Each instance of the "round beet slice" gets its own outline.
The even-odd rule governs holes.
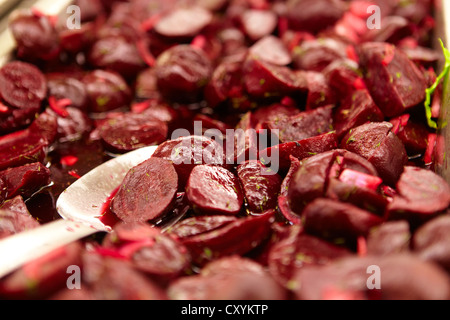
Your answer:
[[[199,165],[194,168],[191,173],[186,188],[186,194],[195,211],[204,214],[223,214],[234,215],[240,212],[243,202],[243,195],[240,189],[238,178],[228,170],[222,167],[205,165]]]
[[[175,197],[178,186],[178,176],[173,166],[169,161],[158,158],[150,158],[130,170],[125,177],[117,193],[112,202],[112,211],[116,214],[118,218],[125,222],[139,222],[151,220],[158,218],[165,214],[170,209]]]
[[[15,107],[20,108],[31,108],[40,105],[41,102],[45,97],[47,93],[47,86],[45,76],[38,68],[31,64],[19,61],[10,62],[0,69],[0,94],[6,102]]]

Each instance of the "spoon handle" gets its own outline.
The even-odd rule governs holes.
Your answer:
[[[8,237],[0,241],[0,278],[6,275],[25,264],[60,247],[90,235],[99,231],[84,224],[68,220],[59,219],[45,224],[37,228],[28,230]]]

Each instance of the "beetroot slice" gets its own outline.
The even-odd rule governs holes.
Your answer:
[[[385,115],[389,117],[396,116],[402,114],[405,110],[414,106],[421,102],[425,97],[425,90],[427,86],[424,76],[417,66],[407,57],[405,53],[388,43],[378,42],[369,42],[361,45],[358,49],[360,62],[365,72],[365,82],[375,102]]]
[[[159,34],[163,36],[173,38],[192,37],[199,33],[200,31],[210,23],[213,17],[209,11],[199,6],[178,7],[167,14],[161,17],[155,25],[154,30]]]
[[[127,113],[122,113],[121,116],[116,117],[105,122],[99,127],[99,133],[108,150],[115,152],[125,152],[137,149],[146,146],[155,145],[165,141],[168,134],[168,129],[167,124],[155,118],[143,114]]]
[[[333,106],[327,106],[323,107],[320,107],[316,109],[302,112],[296,115],[278,120],[272,121],[268,123],[268,128],[272,130],[278,130],[279,132],[278,136],[281,142],[286,142],[297,141],[329,132],[333,130],[333,119],[332,114],[333,110]]]
[[[359,208],[351,204],[324,198],[318,198],[306,206],[302,213],[304,220],[304,225],[305,231],[311,234],[317,235],[326,239],[331,239],[341,238],[347,241],[355,241],[358,236],[367,236],[371,228],[382,223],[383,219],[377,216]]]
[[[179,188],[183,189],[187,183],[190,173],[195,166],[204,164],[224,166],[226,165],[226,161],[225,154],[222,147],[218,142],[203,136],[183,136],[176,139],[166,141],[158,146],[152,156],[153,157],[166,159],[172,163],[178,175]]]
[[[13,200],[9,200],[4,202],[0,209],[0,239],[2,239],[12,235],[18,233],[35,228],[40,226],[40,223],[33,217],[29,213],[26,208],[25,203],[23,203],[23,200],[14,198]],[[12,202],[22,201],[21,204],[14,203]]]
[[[20,167],[9,168],[0,172],[0,177],[6,184],[8,198],[12,198],[18,195],[20,195],[25,198],[32,196],[32,194],[38,191],[49,184],[51,180],[50,170],[39,162],[37,163],[28,164]]]
[[[387,122],[380,122],[378,123],[370,123],[364,124],[352,129],[341,141],[341,147],[353,152],[367,159],[377,169],[379,176],[383,179],[386,184],[395,185],[403,170],[403,166],[407,163],[407,156],[405,148],[400,139],[391,131],[393,127],[391,123]]]
[[[431,215],[445,210],[450,205],[450,188],[447,182],[441,177],[435,173],[429,170],[417,167],[405,166],[405,167],[396,186],[397,194],[393,197],[393,201],[389,205],[389,210],[393,215],[394,213],[401,214],[414,213],[424,215]]]
[[[40,105],[41,101],[46,97],[47,91],[46,79],[42,72],[36,67],[28,63],[18,61],[14,61],[8,63],[0,69],[0,94],[2,98],[12,106],[19,108],[32,108]]]
[[[367,238],[367,253],[370,255],[386,255],[391,254],[406,253],[410,251],[410,242],[411,236],[410,227],[407,221],[403,220],[397,221],[387,221],[381,225],[371,230]]]
[[[256,42],[249,48],[249,52],[253,55],[263,60],[273,64],[282,66],[289,65],[292,61],[291,55],[287,48],[281,39],[275,36],[271,35],[267,35],[262,38]]]
[[[240,189],[239,181],[235,175],[226,169],[218,166],[200,165],[194,168],[191,173],[186,188],[186,194],[194,210],[199,213],[204,214],[217,214],[236,215],[241,209],[243,202],[243,195]]]
[[[213,215],[211,216],[196,216],[184,219],[168,229],[166,232],[175,237],[181,239],[199,235],[200,234],[204,233],[221,228],[228,224],[237,220],[236,216],[220,215]]]
[[[177,174],[173,166],[169,161],[158,158],[150,158],[132,169],[127,173],[117,193],[112,202],[112,210],[122,221],[129,222],[142,222],[159,218],[165,214],[170,209],[176,194],[178,186],[178,179]]]
[[[260,152],[259,156],[262,163],[267,163],[269,158],[278,152],[279,158],[279,170],[288,170],[291,164],[290,155],[300,160],[317,154],[337,148],[338,144],[337,135],[333,132],[320,135],[314,137],[306,138],[302,140],[283,143],[266,149]]]
[[[268,210],[277,208],[277,198],[280,191],[282,180],[280,176],[276,172],[272,172],[269,168],[265,167],[259,160],[248,160],[238,166],[237,170],[237,174],[245,196],[246,202],[246,209],[251,214],[260,214]]]
[[[253,249],[263,242],[270,234],[271,230],[271,224],[274,218],[274,211],[270,212],[254,217],[240,218],[220,228],[180,240],[188,249],[192,256],[193,261],[197,264],[204,265],[205,263],[221,257],[237,254],[241,255],[246,253]]]
[[[265,10],[250,9],[245,11],[241,14],[240,21],[242,25],[244,31],[251,40],[255,41],[265,36],[269,35],[273,32],[276,27],[278,18],[276,14],[273,11]]]
[[[301,226],[298,225],[289,227],[289,235],[272,246],[269,253],[268,262],[269,271],[278,282],[290,290],[290,281],[297,271],[307,265],[326,265],[332,260],[353,255],[347,248],[340,247],[322,239],[306,234]]]

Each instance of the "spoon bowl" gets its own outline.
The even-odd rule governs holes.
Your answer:
[[[26,263],[43,255],[57,248],[95,233],[111,231],[111,226],[104,224],[100,219],[102,215],[102,208],[105,202],[114,190],[119,186],[130,169],[151,157],[158,146],[150,146],[138,149],[119,156],[104,163],[87,173],[67,188],[57,199],[56,206],[58,213],[62,218],[45,224],[37,228],[25,231],[0,241],[0,278],[8,274]]]

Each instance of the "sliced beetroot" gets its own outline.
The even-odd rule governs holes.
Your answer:
[[[26,216],[30,216],[30,213],[25,202],[24,201],[23,197],[19,195],[13,198],[7,200],[0,205],[0,209],[5,210],[11,211],[17,214],[25,215]]]
[[[450,293],[450,289],[446,273],[434,264],[422,261],[417,256],[401,254],[382,257],[377,256],[357,257],[350,257],[336,260],[325,266],[308,266],[300,270],[295,277],[294,284],[296,284],[295,297],[304,300],[337,299],[358,300],[369,299],[394,300],[398,299],[411,300],[447,300]],[[378,274],[382,280],[377,282],[369,277]],[[375,286],[379,284],[380,288],[368,288],[368,283]],[[380,269],[368,269],[369,266],[376,266]]]
[[[42,100],[46,97],[47,91],[46,79],[43,73],[35,66],[26,62],[16,61],[12,61],[3,66],[0,70],[0,94],[3,99],[13,107],[22,108],[34,108],[41,105]]]
[[[304,1],[292,0],[287,2],[287,17],[290,27],[295,30],[306,31],[313,33],[323,30],[331,26],[341,18],[345,11],[345,6],[343,2],[338,0],[308,0]]]
[[[349,242],[354,241],[360,236],[366,236],[373,227],[381,224],[384,220],[378,216],[357,207],[351,204],[324,198],[318,198],[307,205],[303,211],[302,216],[304,220],[304,227],[306,232],[312,234],[331,240],[339,238]]]
[[[290,117],[298,114],[300,111],[299,109],[293,106],[289,106],[282,104],[278,103],[274,103],[267,106],[263,106],[252,112],[252,116],[255,128],[256,129],[267,128],[268,123],[272,121],[276,122],[281,120],[281,119]]]
[[[381,225],[373,228],[370,232],[367,238],[367,254],[372,255],[383,255],[404,253],[408,253],[410,249],[411,234],[410,227],[407,221],[403,220],[397,221],[387,221]]]
[[[5,105],[0,101],[4,108],[4,112],[0,113],[0,134],[4,135],[16,131],[24,129],[32,123],[36,116],[40,111],[40,105],[23,109],[17,109],[17,108]]]
[[[346,98],[346,97],[355,93],[355,89],[360,89],[365,87],[362,73],[357,62],[351,59],[346,58],[344,59],[339,59],[331,62],[322,72],[329,85],[333,91],[336,96],[340,99]]]
[[[0,211],[0,239],[2,239],[21,232],[35,228],[39,227],[40,223],[33,217],[27,212],[24,212],[23,209],[19,209],[11,202],[14,200],[8,200],[1,206]]]
[[[109,151],[121,153],[134,150],[145,146],[156,145],[163,142],[167,139],[168,132],[168,128],[166,123],[160,120],[150,116],[128,112],[129,113],[123,113],[119,116],[108,120],[102,123],[98,129],[100,136],[106,147]]]
[[[297,158],[299,160],[337,148],[338,144],[338,140],[336,135],[334,132],[330,132],[297,141],[286,142],[266,149],[260,152],[259,156],[262,163],[266,163],[274,153],[279,155],[279,161],[278,165],[279,169],[284,171],[289,169],[291,163],[290,156]]]
[[[213,215],[209,216],[196,216],[184,219],[165,231],[176,238],[182,239],[194,236],[218,229],[228,224],[237,220],[238,218],[234,216],[225,215]]]
[[[428,137],[430,132],[424,124],[411,120],[409,114],[405,114],[391,119],[390,118],[390,122],[394,125],[393,130],[399,138],[404,144],[407,151],[408,155],[414,155],[418,153],[424,153],[428,146]]]
[[[87,111],[89,104],[89,100],[87,92],[84,84],[78,79],[74,77],[71,77],[66,74],[62,73],[52,73],[50,74],[46,74],[48,90],[48,95],[56,98],[56,100],[69,99],[71,103],[71,106],[79,109],[83,111]]]
[[[331,38],[327,38],[323,39],[317,39],[305,41],[293,49],[293,58],[295,66],[299,69],[313,71],[321,72],[331,63],[336,60],[342,59],[346,57],[346,44]]]
[[[197,101],[201,98],[203,89],[210,79],[212,72],[212,65],[210,60],[202,50],[189,45],[176,45],[165,51],[159,55],[155,66],[156,70],[157,84],[158,88],[163,96],[169,100],[179,102],[193,102]]]
[[[17,45],[18,55],[21,59],[34,60],[40,59],[45,60],[50,60],[56,58],[58,53],[58,48],[59,42],[58,35],[50,16],[30,12],[17,10],[11,17],[11,21],[9,23],[9,27]]]
[[[186,186],[186,194],[193,208],[197,213],[204,214],[218,214],[235,215],[240,212],[244,198],[240,187],[238,178],[231,172],[223,167],[206,165],[198,165],[193,168]]]
[[[288,236],[278,242],[271,247],[268,258],[268,262],[269,270],[273,277],[282,285],[291,290],[291,280],[297,271],[307,265],[326,265],[332,260],[353,255],[347,248],[340,247],[322,239],[306,234],[300,225],[289,226],[290,231]]]
[[[265,36],[272,34],[277,25],[278,18],[275,12],[268,10],[252,9],[248,9],[241,14],[240,18],[240,22],[242,26],[244,33],[253,41],[259,40]]]
[[[64,143],[64,142],[80,140],[90,132],[91,132],[93,126],[91,120],[86,113],[77,108],[73,107],[68,107],[64,110],[67,112],[67,116],[58,116],[52,109],[47,109],[46,112],[56,117],[57,127],[57,133],[55,139],[60,142]]]
[[[129,86],[121,75],[116,72],[98,69],[90,72],[83,77],[82,80],[86,88],[90,102],[89,107],[89,111],[95,113],[101,113],[121,108],[127,106],[131,100],[131,92]]]
[[[119,73],[127,78],[134,76],[145,67],[144,61],[140,57],[137,47],[132,41],[123,36],[111,36],[98,39],[91,47],[88,57],[90,63],[95,67],[101,69],[108,69]]]
[[[340,105],[336,110],[334,116],[334,122],[336,133],[340,139],[351,129],[367,122],[380,122],[384,120],[384,116],[380,109],[375,104],[372,98],[367,90],[363,89],[356,91],[342,100]]]
[[[302,91],[306,91],[307,85],[305,77],[301,74],[296,73],[289,67],[272,64],[254,56],[250,55],[243,64],[243,79],[246,91],[252,96],[258,98],[267,98],[283,96],[295,92]]]
[[[94,299],[99,300],[162,300],[166,299],[166,295],[162,289],[146,275],[136,269],[128,261],[124,261],[120,259],[109,257],[105,257],[95,252],[86,252],[83,257],[83,281],[86,285],[81,288],[89,288]]]
[[[172,164],[168,160],[153,157],[131,169],[125,177],[118,191],[111,204],[112,210],[120,220],[127,222],[142,222],[159,218],[169,211],[175,197],[178,186],[178,176]]]
[[[294,156],[290,155],[289,157],[290,163],[289,169],[283,180],[280,191],[280,196],[287,196],[289,188],[290,182],[292,178],[296,171],[300,168],[301,164],[300,160]]]
[[[414,232],[412,243],[414,253],[418,254],[421,259],[428,261],[432,261],[440,265],[447,270],[450,270],[450,253],[449,246],[450,240],[449,236],[450,224],[450,216],[446,214],[437,217],[427,222]]]
[[[24,165],[28,163],[43,162],[46,156],[46,152],[48,144],[47,139],[40,135],[35,133],[28,129],[18,131],[4,136],[0,138],[0,170],[4,170],[10,167]]]
[[[407,156],[405,148],[401,141],[392,131],[393,125],[388,122],[380,122],[376,123],[372,122],[358,126],[349,131],[343,138],[341,142],[341,147],[353,152],[367,159],[376,168],[379,175],[383,179],[386,184],[395,185],[403,170],[403,166],[407,163]]]
[[[83,246],[81,242],[74,242],[69,245],[63,246],[48,253],[39,258],[33,260],[7,276],[0,281],[0,296],[5,297],[19,299],[43,299],[66,286],[67,282],[67,271],[70,266],[82,266],[82,261],[81,257]],[[30,284],[34,285],[31,290]]]
[[[254,129],[254,118],[253,113],[250,111],[242,116],[240,120],[236,126],[235,131],[233,137],[227,137],[226,146],[227,153],[226,151],[227,163],[240,164],[244,161],[249,159],[256,160],[258,156],[257,136]]]
[[[327,107],[322,107],[312,110],[301,112],[293,116],[269,122],[267,125],[270,130],[278,130],[278,136],[280,141],[284,143],[287,142],[298,141],[332,131],[333,129],[333,119],[332,114],[333,110],[333,106],[325,106]]]
[[[249,52],[256,57],[273,64],[283,66],[288,65],[292,62],[292,58],[290,53],[285,45],[281,39],[275,36],[271,35],[266,35],[256,42],[249,48]]]
[[[336,100],[335,93],[330,86],[324,74],[320,72],[312,71],[305,71],[301,70],[296,72],[297,75],[306,79],[307,87],[307,93],[306,110],[308,110],[335,104]]]
[[[140,99],[160,99],[160,93],[158,92],[157,83],[156,73],[154,68],[147,68],[138,73],[136,77],[135,90],[136,97]]]
[[[275,172],[268,168],[261,162],[257,160],[248,160],[241,164],[237,168],[237,173],[246,201],[246,210],[251,214],[261,214],[268,210],[277,208],[277,198],[281,188],[282,178]]]
[[[165,37],[172,38],[183,38],[192,37],[196,35],[212,21],[213,16],[209,11],[199,6],[181,6],[170,11],[161,17],[154,26],[154,30],[159,34]]]
[[[188,249],[192,256],[193,262],[200,265],[218,258],[235,254],[240,255],[244,254],[255,248],[263,242],[270,235],[271,229],[271,224],[274,218],[274,211],[254,217],[250,217],[240,218],[220,228],[183,239],[180,240]]]
[[[346,169],[350,169],[371,175],[377,176],[377,172],[373,165],[364,158],[346,150],[342,149],[335,149],[318,154],[302,160],[299,168],[292,176],[288,189],[287,197],[292,210],[297,214],[300,215],[303,209],[308,203],[317,198],[325,196],[327,191],[327,187],[330,177],[339,177],[340,173]]]
[[[425,97],[425,90],[427,86],[423,73],[419,69],[401,50],[388,43],[378,42],[370,42],[361,45],[358,50],[361,65],[364,70],[365,76],[365,82],[376,104],[386,116],[390,117],[400,115],[406,110],[420,103]]]
[[[172,140],[168,140],[158,146],[152,156],[153,157],[162,158],[171,161],[178,175],[179,188],[183,189],[188,180],[190,173],[195,166],[204,164],[213,165],[226,166],[226,161],[225,154],[221,145],[213,140],[203,136],[184,136]]]
[[[216,66],[212,73],[210,80],[205,87],[204,91],[204,95],[206,100],[211,107],[217,107],[221,103],[227,100],[231,97],[233,91],[238,88],[242,87],[242,73],[241,62],[238,58],[237,62],[233,60],[229,61],[224,61]]]
[[[403,216],[408,219],[411,214],[413,216],[418,215],[425,219],[447,209],[450,203],[450,188],[447,182],[441,177],[432,171],[417,167],[405,166],[404,170],[401,175],[397,183],[396,188],[397,193],[388,207],[390,216]]]
[[[287,298],[287,293],[266,271],[263,266],[252,260],[233,255],[233,256],[221,258],[207,264],[201,269],[200,274],[186,277],[182,277],[174,281],[168,288],[168,295],[171,300],[283,300]],[[220,286],[220,290],[216,289]]]
[[[9,199],[18,195],[27,198],[44,187],[49,185],[51,181],[50,170],[41,163],[33,163],[18,167],[10,168],[0,172],[0,178],[5,182]]]

